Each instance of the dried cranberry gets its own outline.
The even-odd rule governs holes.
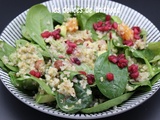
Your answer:
[[[137,72],[131,73],[130,76],[133,80],[134,79],[138,78],[139,74],[138,70]]]
[[[77,58],[72,58],[73,63],[78,64],[76,65],[81,65],[81,61]]]
[[[108,73],[106,74],[106,78],[109,82],[110,81],[114,80],[114,76],[113,73]]]
[[[109,55],[111,56],[108,56],[108,60],[113,63],[114,63],[114,64],[118,62],[117,56],[113,55]]]
[[[68,46],[73,48],[77,47],[77,44],[72,42],[69,40],[67,40],[66,43]]]
[[[41,33],[41,35],[43,38],[47,38],[51,36],[51,33],[48,31],[44,31],[46,32]]]
[[[136,39],[137,40],[141,38],[139,34],[134,34],[134,39]]]
[[[28,73],[31,74],[33,76],[35,76],[36,72],[35,70],[32,70]]]
[[[101,22],[100,20],[97,24],[97,27],[101,27],[103,24],[102,20]]]
[[[87,81],[89,85],[92,85],[95,81],[94,75],[92,74],[87,74],[86,78],[87,76]]]
[[[36,72],[35,75],[35,77],[40,78],[41,77],[41,73],[40,72]]]
[[[60,31],[62,30],[58,29],[55,29],[57,30],[54,30],[51,34],[55,40],[56,40],[60,38]]]
[[[128,72],[133,73],[138,71],[138,65],[134,64],[132,64],[132,65],[128,67]]]
[[[117,56],[118,60],[123,59],[121,58],[125,59],[125,55],[124,54],[120,54]]]
[[[112,26],[113,29],[117,29],[118,27],[118,25],[115,21],[112,25]]]
[[[136,26],[135,26],[133,27],[132,28],[132,29],[135,35],[136,34],[140,34],[141,30],[140,27]]]
[[[78,71],[79,73],[85,76],[88,74],[84,71]]]
[[[32,70],[28,73],[35,77],[40,78],[41,77],[41,73],[37,71],[33,70]]]
[[[93,26],[94,30],[97,30],[98,27],[96,23],[94,23]]]
[[[110,15],[106,15],[106,21],[110,21],[111,20],[111,16]]]
[[[133,46],[134,44],[132,40],[125,40],[124,39],[123,44],[129,46]]]
[[[75,48],[69,47],[68,48],[66,51],[67,54],[72,54],[74,49]]]
[[[128,64],[128,60],[123,58],[119,60],[117,64],[119,68],[123,68],[127,66]]]

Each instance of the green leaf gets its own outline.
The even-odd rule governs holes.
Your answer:
[[[18,72],[19,70],[20,69],[16,66],[12,66],[8,64],[5,64],[6,67],[11,70],[15,72]]]
[[[151,85],[153,85],[158,81],[160,80],[160,73],[158,73],[158,74],[154,76],[151,80]]]
[[[79,11],[76,15],[78,21],[78,25],[79,25],[81,30],[85,30],[86,23],[89,17],[90,17],[96,12],[90,11],[90,12],[85,9],[84,8],[80,14]]]
[[[116,64],[111,63],[108,59],[109,52],[105,52],[107,53],[104,53],[98,57],[95,63],[95,67],[94,71],[95,75],[95,80],[98,87],[102,94],[107,97],[111,99],[115,98],[122,95],[125,91],[125,88],[128,81],[128,72],[127,68],[120,69]],[[114,75],[114,79],[115,80],[111,81],[106,80],[106,74],[110,72]],[[103,80],[102,82],[101,78],[102,76]]]
[[[27,40],[32,41],[32,38],[31,38],[27,29],[25,25],[22,25],[21,28],[22,36],[27,39]]]
[[[23,77],[19,78],[16,77],[16,73],[11,71],[12,72],[9,72],[10,79],[12,84],[17,88],[21,90],[33,90],[38,89],[38,84],[35,83],[37,82],[35,82],[31,79],[27,78],[27,79]]]
[[[55,96],[46,94],[42,95],[44,94],[36,94],[35,99],[36,99],[36,103],[40,103],[38,104],[43,103],[49,103],[54,101],[55,100]]]
[[[128,92],[130,93],[126,93],[118,97],[107,101],[103,103],[97,105],[90,108],[86,108],[80,111],[83,113],[92,113],[101,112],[115,106],[119,105],[130,98],[133,94],[135,92]]]
[[[4,55],[8,57],[9,57],[9,55],[13,53],[14,51],[15,53],[16,48],[3,41],[0,41],[0,47],[1,45],[0,50],[0,60]]]
[[[2,68],[2,70],[6,71],[4,72],[9,72],[9,70],[0,59],[0,68]]]
[[[88,95],[87,92],[87,90],[91,91],[91,90],[88,84],[86,87],[86,89],[83,89],[80,85],[79,83],[75,83],[74,86],[74,88],[76,93],[76,97],[68,96],[66,96],[57,92],[56,95],[57,105],[58,103],[59,108],[65,112],[70,113],[75,113],[87,107],[91,104],[92,100],[92,94]]]
[[[122,23],[122,20],[117,16],[111,16],[111,19],[112,21],[117,23],[120,24]]]
[[[84,71],[88,74],[94,74],[94,71],[91,67],[84,63],[80,64],[82,65],[75,65],[77,71]]]
[[[152,51],[152,52],[156,57],[156,55],[160,55],[160,49],[159,45],[160,47],[160,42],[150,42],[152,43],[148,43],[148,47],[147,48]]]
[[[131,91],[140,90],[141,91],[150,91],[152,86],[150,81],[148,80],[143,80],[145,81],[135,82],[130,82],[129,87],[130,85],[133,89]],[[130,90],[128,90],[126,91],[130,91]]]
[[[29,36],[38,44],[45,50],[46,50],[46,45],[43,38],[41,37],[41,33],[45,30],[52,31],[53,29],[53,25],[52,16],[50,12],[48,11],[47,7],[43,6],[45,5],[37,4],[39,5],[36,5],[30,8],[27,14],[26,19],[26,27],[28,31]]]
[[[90,30],[92,34],[92,39],[94,40],[98,40],[98,36],[97,36],[96,32],[93,27],[93,24],[99,21],[104,21],[106,17],[106,14],[102,13],[96,13],[94,14],[90,17],[88,19],[85,26],[85,29]]]
[[[151,65],[145,56],[147,56],[141,51],[139,51],[134,49],[130,49],[130,50],[132,53],[134,57],[143,59],[145,62],[147,66],[151,76],[154,76],[154,72]]]
[[[61,24],[64,22],[64,18],[63,14],[57,13],[52,13],[52,16],[53,20]]]

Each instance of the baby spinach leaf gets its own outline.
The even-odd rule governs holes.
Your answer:
[[[122,20],[117,16],[111,16],[111,19],[112,21],[117,23],[120,24],[122,23]]]
[[[93,74],[94,72],[92,68],[86,64],[84,63],[80,64],[82,65],[75,65],[77,71],[84,71],[88,74]]]
[[[27,79],[23,77],[19,78],[16,77],[16,73],[11,71],[12,72],[9,72],[10,79],[12,84],[17,88],[21,90],[34,90],[38,88],[38,84],[35,84],[37,83],[32,80],[28,78]]]
[[[16,48],[3,41],[0,41],[0,47],[1,45],[0,49],[1,47],[0,52],[0,57],[1,59],[4,55],[8,57],[9,57],[9,55],[13,53],[14,51],[15,53]]]
[[[93,27],[93,24],[99,21],[104,21],[106,16],[106,14],[102,13],[96,13],[94,14],[90,17],[88,19],[85,26],[85,29],[90,30],[92,34],[92,39],[94,40],[98,40],[98,36],[97,36],[96,32]]]
[[[76,16],[78,21],[78,25],[79,25],[81,30],[84,30],[86,25],[86,23],[89,17],[91,17],[95,12],[92,11],[88,13],[88,11],[84,9],[83,9],[81,13],[77,13]]]
[[[53,95],[45,94],[36,94],[35,99],[36,99],[36,103],[49,103],[55,100],[55,97]]]
[[[12,82],[15,86],[18,82],[18,86],[21,84],[19,83],[23,83],[22,87],[26,87],[24,86],[28,84],[26,82],[30,81],[29,85],[34,86],[33,83],[34,82],[38,83],[38,84],[47,94],[51,95],[55,95],[51,89],[45,82],[45,80],[41,79],[31,76],[29,76],[29,75],[24,77],[16,78],[15,74],[11,73],[10,72],[10,77],[14,78],[12,80]]]
[[[133,94],[135,92],[128,92],[130,93],[126,93],[120,96],[113,99],[107,101],[103,103],[97,105],[90,108],[86,108],[81,110],[82,113],[90,113],[101,112],[115,106],[119,105],[130,98]]]
[[[152,52],[156,57],[156,55],[160,55],[160,46],[159,48],[160,44],[160,41],[156,42],[154,42],[148,43],[148,47],[147,48],[152,51]]]
[[[27,14],[26,19],[26,27],[28,31],[29,36],[38,44],[45,50],[46,50],[46,45],[43,38],[41,37],[41,33],[45,30],[52,31],[53,29],[53,25],[52,16],[50,12],[48,11],[47,7],[43,6],[45,5],[37,4],[39,5],[36,5],[30,8]]]
[[[145,56],[145,54],[141,51],[140,51],[133,49],[130,48],[130,50],[132,53],[134,57],[143,59],[145,62],[149,70],[151,76],[154,76],[154,72],[151,65]]]
[[[160,80],[160,73],[159,73],[153,77],[150,81],[151,81],[151,85],[153,85],[158,81]]]
[[[151,88],[152,86],[150,81],[148,80],[144,80],[146,81],[136,82],[130,82],[129,87],[130,85],[133,89],[130,91],[139,90],[143,91],[147,91],[151,90]],[[129,91],[129,90],[128,89],[128,91]]]
[[[107,97],[111,99],[115,98],[122,95],[124,93],[126,85],[128,81],[128,72],[127,68],[120,69],[116,64],[111,63],[108,59],[109,52],[105,52],[107,53],[104,53],[98,57],[95,63],[94,74],[95,72],[95,80],[98,87],[102,94]],[[111,81],[106,80],[106,74],[108,73],[110,72],[114,75],[114,79],[115,80]],[[102,82],[101,77],[103,77],[103,81]]]
[[[9,72],[10,71],[4,64],[0,59],[0,68],[2,68],[2,70],[6,71],[4,72]]]
[[[66,96],[57,92],[56,94],[56,98],[59,108],[65,112],[70,113],[75,113],[87,107],[91,104],[92,100],[92,94],[89,94],[88,96],[87,92],[88,90],[91,91],[91,90],[89,86],[88,84],[86,87],[86,89],[83,89],[79,83],[75,83],[74,86],[75,91],[76,93],[76,97],[68,96]]]
[[[52,13],[52,16],[53,20],[61,24],[64,22],[64,16],[62,14],[58,13]]]
[[[32,41],[32,38],[31,38],[27,29],[25,25],[22,25],[21,27],[22,35],[24,38],[30,41]]]
[[[51,13],[49,13],[45,15],[43,16],[45,17],[41,18],[40,23],[41,30],[42,32],[46,30],[51,31],[52,31],[54,26],[53,27],[53,22]]]

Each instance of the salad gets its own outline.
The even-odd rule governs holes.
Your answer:
[[[88,14],[84,8],[81,12],[73,13],[55,13],[49,12],[46,6],[39,4],[29,8],[26,17],[26,22],[21,27],[22,38],[15,41],[15,46],[12,46],[2,40],[0,42],[0,66],[10,77],[11,83],[18,89],[28,95],[32,96],[36,103],[48,105],[61,110],[67,113],[75,113],[79,112],[84,113],[91,113],[100,112],[121,104],[130,98],[134,94],[137,92],[143,92],[151,90],[152,86],[160,79],[160,42],[147,43],[147,31],[146,31],[138,26],[134,26],[130,27],[126,24],[117,16],[106,15],[105,13],[97,13],[93,11]]]

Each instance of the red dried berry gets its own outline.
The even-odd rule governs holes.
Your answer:
[[[87,74],[86,78],[87,76],[87,81],[89,85],[92,85],[95,81],[94,75],[92,74]]]
[[[68,46],[73,48],[77,47],[77,44],[72,42],[69,40],[67,40],[66,43]]]
[[[35,70],[32,70],[28,73],[31,74],[33,76],[35,76],[36,72]]]
[[[60,31],[62,30],[58,29],[55,29],[57,30],[54,30],[51,34],[55,40],[56,40],[60,38]]]
[[[110,21],[111,20],[111,16],[110,15],[106,15],[106,21]]]
[[[78,71],[79,73],[85,76],[88,74],[84,71]]]
[[[97,30],[98,27],[96,23],[94,23],[93,26],[94,30]]]
[[[124,54],[120,54],[117,56],[118,60],[123,59],[121,58],[125,59],[125,55]]]
[[[118,25],[115,21],[112,25],[112,26],[113,29],[117,29],[118,27]]]
[[[140,34],[141,30],[140,27],[136,26],[135,26],[133,27],[132,28],[132,29],[135,35],[136,34]]]
[[[35,77],[40,78],[41,77],[41,73],[40,72],[36,72],[35,75]]]
[[[97,27],[101,27],[103,24],[102,20],[101,22],[100,20],[97,24]]]
[[[131,40],[124,40],[123,43],[123,45],[132,46],[134,45],[133,41]]]
[[[108,73],[106,74],[106,78],[109,82],[110,81],[114,80],[114,75],[112,73]]]
[[[69,47],[68,48],[66,51],[67,54],[72,54],[74,49],[75,48]]]
[[[108,60],[113,63],[114,63],[114,64],[118,62],[117,56],[113,55],[109,55],[111,56],[108,56]]]
[[[128,72],[133,73],[138,71],[138,65],[134,64],[132,64],[132,65],[128,67]]]
[[[123,58],[117,61],[119,62],[117,64],[119,68],[123,68],[127,66],[128,64],[128,60]]]
[[[139,34],[134,34],[134,39],[139,40],[141,38]]]
[[[32,69],[29,73],[33,76],[39,78],[41,77],[41,73],[37,71],[33,70]]]
[[[81,61],[77,58],[72,58],[73,63],[78,64],[76,65],[81,65]]]
[[[51,33],[48,31],[43,31],[45,32],[41,33],[41,35],[43,38],[47,38],[51,36]]]
[[[138,78],[139,74],[138,70],[137,72],[135,72],[130,74],[130,78],[134,79]]]

